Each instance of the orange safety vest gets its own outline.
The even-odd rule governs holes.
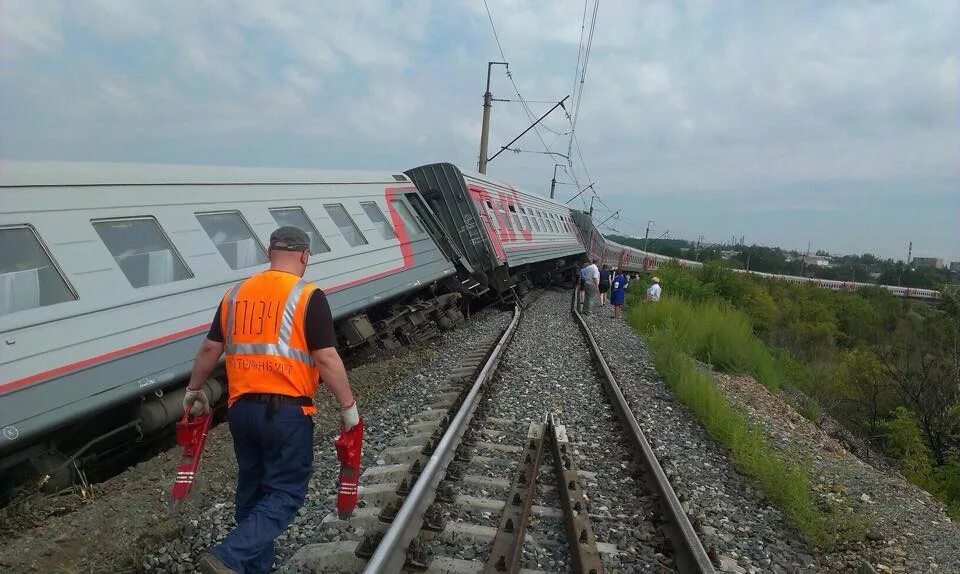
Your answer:
[[[278,271],[265,271],[234,286],[221,301],[221,325],[225,340],[226,364],[229,391],[228,406],[232,406],[239,396],[248,393],[266,393],[313,398],[318,387],[320,374],[306,343],[305,326],[306,307],[310,297],[317,287],[290,273]],[[302,406],[304,414],[315,414],[316,408],[312,406]]]

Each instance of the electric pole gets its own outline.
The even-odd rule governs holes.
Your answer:
[[[484,96],[484,103],[481,138],[478,171],[484,175],[486,172],[489,130],[490,112],[492,104],[492,95],[490,91],[490,77],[492,65],[503,65],[508,67],[508,63],[504,62],[488,62],[488,71],[486,85],[486,90]]]
[[[646,251],[647,249],[647,243],[649,235],[649,232],[651,224],[655,224],[656,223],[652,220],[648,220],[646,230],[644,241],[644,249],[642,250]]]
[[[809,255],[810,248],[811,244],[808,240],[808,245],[806,253],[802,259],[800,275],[803,276],[804,269],[805,267],[806,259]]]
[[[703,238],[703,234],[699,234],[695,250],[695,261],[699,261],[699,254],[701,242]]]
[[[550,195],[550,199],[554,199],[555,195],[556,175],[556,168],[565,166],[558,163],[554,165],[553,176],[551,183]]]
[[[909,244],[908,251],[907,266],[909,267],[911,261],[912,255],[912,241],[910,241]]]

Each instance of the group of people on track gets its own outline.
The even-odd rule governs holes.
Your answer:
[[[639,274],[627,274],[623,269],[613,268],[605,264],[600,268],[595,260],[584,260],[579,271],[579,302],[582,307],[582,313],[586,315],[591,314],[593,306],[598,298],[601,306],[606,305],[607,296],[609,292],[609,302],[613,309],[613,318],[619,318],[625,298],[625,291],[630,282],[639,280]],[[653,277],[651,286],[646,290],[645,301],[659,301],[661,290],[659,277]]]

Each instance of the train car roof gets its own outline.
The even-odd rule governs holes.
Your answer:
[[[31,161],[20,160],[0,160],[0,187],[92,186],[99,185],[158,185],[185,184],[189,185],[266,184],[410,183],[402,170],[390,171],[359,171],[217,166],[182,164],[93,162]]]
[[[563,204],[540,193],[517,187],[504,181],[492,178],[489,175],[464,169],[458,166],[454,166],[460,171],[462,175],[474,179],[498,185],[505,188],[514,190],[520,193],[537,197],[545,202],[552,203],[558,206],[566,209],[575,210],[573,207]]]

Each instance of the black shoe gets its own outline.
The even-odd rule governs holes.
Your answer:
[[[221,562],[216,556],[209,552],[205,552],[201,556],[197,566],[199,571],[205,574],[238,574],[238,573]]]

